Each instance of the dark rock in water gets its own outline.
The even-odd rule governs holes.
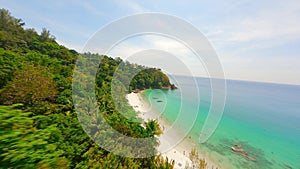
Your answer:
[[[238,153],[247,154],[247,151],[241,148],[231,147],[231,150]]]
[[[247,159],[254,162],[258,161],[256,159],[256,158],[250,156],[248,152],[244,149],[242,148],[242,144],[235,143],[234,146],[230,147],[230,149],[234,152],[238,153],[239,154],[246,159]]]
[[[246,158],[254,162],[258,161],[256,159],[256,158],[250,156],[246,156]]]
[[[284,166],[289,169],[293,169],[293,167],[285,163]]]
[[[235,143],[234,146],[238,148],[241,148],[242,145],[239,143]]]
[[[158,100],[156,101],[158,102],[162,102],[164,101]]]
[[[175,89],[179,89],[173,84],[172,83],[170,87],[173,91]]]

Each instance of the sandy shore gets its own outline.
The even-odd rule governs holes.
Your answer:
[[[168,159],[172,159],[175,160],[175,169],[184,169],[186,165],[192,166],[191,165],[191,161],[189,158],[189,154],[193,145],[192,147],[191,143],[186,140],[184,140],[178,143],[179,144],[173,144],[175,143],[171,141],[173,141],[175,137],[179,137],[178,133],[172,129],[171,125],[166,122],[166,121],[162,119],[158,113],[153,111],[148,103],[144,101],[140,93],[131,93],[126,95],[126,97],[130,106],[131,105],[136,112],[138,112],[138,117],[142,118],[145,122],[146,122],[150,120],[154,120],[158,121],[159,124],[163,130],[163,134],[158,137],[160,143],[159,147],[157,147],[158,152],[164,157],[168,157]],[[200,158],[204,158],[206,160],[207,164],[207,168],[216,168],[217,165],[216,165],[202,155],[200,154]],[[171,145],[175,145],[176,146],[171,146]]]

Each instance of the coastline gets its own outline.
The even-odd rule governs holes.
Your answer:
[[[168,157],[169,160],[174,160],[175,162],[174,169],[185,169],[186,165],[190,166],[193,164],[189,158],[189,154],[194,146],[192,142],[187,139],[184,139],[174,146],[170,146],[175,144],[172,141],[174,137],[179,137],[179,133],[176,132],[168,122],[161,117],[157,112],[153,111],[150,104],[146,102],[139,92],[135,93],[133,92],[126,95],[127,100],[129,105],[133,107],[133,108],[137,113],[137,117],[142,119],[144,122],[148,122],[150,120],[156,120],[160,126],[163,132],[158,138],[160,144],[157,148],[158,153],[164,158]],[[205,159],[207,164],[207,168],[221,168],[214,163],[209,159],[203,155],[199,153],[199,159]],[[163,134],[168,130],[172,130],[169,135]]]

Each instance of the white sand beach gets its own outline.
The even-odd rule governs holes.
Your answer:
[[[190,143],[186,140],[184,140],[174,145],[174,141],[173,143],[174,137],[179,137],[178,133],[176,133],[168,123],[162,119],[158,113],[152,110],[150,105],[146,102],[143,99],[140,93],[131,93],[126,95],[126,97],[130,106],[131,105],[136,112],[138,112],[138,117],[142,118],[145,122],[149,121],[150,120],[156,120],[162,128],[163,132],[158,138],[160,143],[159,147],[157,147],[158,152],[165,158],[166,156],[170,161],[170,159],[175,160],[175,169],[184,169],[186,165],[192,166],[191,165],[191,161],[189,158],[189,154],[193,146],[189,145],[192,143]],[[214,168],[219,167],[208,159],[203,156],[204,155],[199,154],[199,157],[205,159],[207,163],[207,168]],[[164,132],[167,131],[169,132]]]

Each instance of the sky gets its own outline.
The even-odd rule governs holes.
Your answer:
[[[147,12],[156,12],[176,16],[190,23],[198,29],[205,36],[217,53],[223,69],[226,79],[234,79],[276,83],[295,84],[300,85],[300,0],[266,0],[262,1],[256,0],[212,0],[208,1],[196,0],[177,1],[173,0],[156,1],[152,0],[139,1],[129,0],[94,1],[72,0],[46,0],[42,1],[34,0],[0,0],[0,7],[9,10],[13,16],[20,18],[25,22],[27,28],[33,28],[39,32],[46,27],[56,38],[59,43],[81,52],[88,41],[96,32],[110,23],[123,17],[135,14]],[[110,54],[125,57],[130,54],[138,53],[146,47],[153,49],[158,49],[177,53],[181,59],[183,59],[187,67],[195,68],[195,73],[199,69],[195,75],[200,76],[207,76],[201,63],[197,64],[193,63],[192,55],[185,55],[185,50],[183,45],[173,40],[162,37],[148,35],[141,38],[132,38],[116,47]],[[165,54],[162,52],[154,52],[154,54]],[[183,72],[178,68],[177,73]]]

